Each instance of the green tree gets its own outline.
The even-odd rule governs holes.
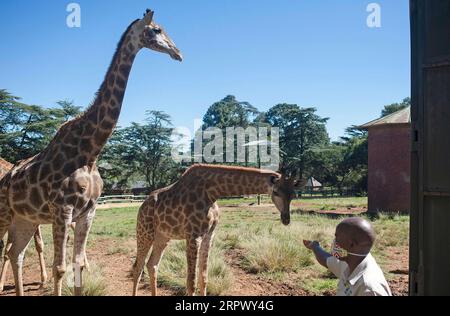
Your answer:
[[[63,121],[67,121],[79,115],[82,111],[82,107],[74,105],[74,101],[64,100],[56,102],[56,104],[61,108],[52,110],[57,112],[54,114],[58,117],[60,117]]]
[[[403,109],[409,106],[411,106],[411,99],[408,97],[407,97],[400,103],[395,103],[388,105],[384,106],[383,111],[382,109],[381,117],[384,117],[391,114]]]
[[[225,141],[227,136],[226,131],[227,128],[241,128],[246,129],[250,126],[254,126],[253,122],[255,118],[259,113],[257,109],[254,106],[247,102],[238,101],[234,95],[228,95],[223,99],[211,105],[207,111],[203,118],[203,123],[201,131],[196,131],[196,135],[201,132],[205,132],[208,128],[217,128],[221,130],[223,155],[220,163],[226,163],[227,159]],[[238,136],[234,134],[234,157],[237,157],[238,147]],[[215,136],[211,136],[211,139],[203,141],[203,149],[211,142],[215,140]],[[243,164],[248,165],[246,158],[245,163],[234,162],[230,164]],[[192,143],[192,153],[194,148]],[[245,143],[248,140],[246,136]]]
[[[265,115],[263,119],[273,127],[278,127],[280,131],[280,145],[282,168],[288,172],[295,171],[302,178],[306,175],[311,173],[313,161],[315,156],[314,150],[325,146],[329,143],[329,139],[326,129],[326,123],[329,118],[323,118],[316,114],[316,109],[311,107],[309,108],[301,108],[295,104],[278,104],[270,109]]]
[[[4,89],[0,91],[0,155],[9,161],[14,162],[33,156],[43,150],[53,137],[61,124],[76,115],[80,113],[80,108],[73,105],[73,102],[63,101],[57,104],[62,108],[46,108],[36,105],[28,105],[20,102],[20,98],[12,95]]]
[[[321,181],[323,185],[334,187],[342,194],[344,187],[351,188],[362,194],[367,193],[367,162],[368,154],[367,137],[349,137],[340,141],[332,143],[323,147],[318,147],[313,150],[314,159],[312,160],[311,167],[315,176]]]
[[[147,111],[145,124],[132,123],[130,127],[116,130],[106,147],[100,158],[99,166],[103,177],[105,181],[105,188],[110,189],[114,186],[117,188],[129,188],[132,184],[138,180],[144,180],[151,190],[163,187],[175,181],[179,175],[180,169],[180,165],[174,162],[171,157],[172,142],[171,138],[173,131],[171,124],[170,116],[163,112],[159,111]]]
[[[203,118],[203,129],[211,127],[216,127],[222,129],[229,127],[241,127],[245,128],[251,124],[254,117],[258,114],[258,110],[254,106],[247,102],[239,102],[234,95],[229,95],[220,101],[215,103],[209,107]]]
[[[123,128],[117,127],[108,141],[99,158],[98,165],[99,170],[104,181],[104,191],[108,192],[114,189],[125,190],[129,189],[133,181],[137,181],[136,173],[139,168],[139,162],[135,159],[135,155],[131,149],[132,145],[127,137],[128,137],[129,128]]]

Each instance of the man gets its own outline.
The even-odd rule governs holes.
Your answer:
[[[375,240],[375,233],[370,223],[362,218],[354,217],[343,220],[338,226],[337,225],[331,254],[321,248],[319,242],[304,240],[303,242],[306,247],[314,252],[316,258],[321,265],[329,269],[339,280],[337,296],[390,296],[392,295],[388,284],[385,279],[383,273],[370,252]]]

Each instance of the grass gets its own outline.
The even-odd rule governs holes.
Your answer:
[[[367,208],[367,197],[359,197],[319,198],[310,198],[306,197],[299,200],[294,200],[291,208],[294,210],[311,211],[332,211],[340,209],[351,209],[358,208],[362,209]]]
[[[174,289],[177,294],[182,295],[185,293],[186,289],[187,266],[186,259],[186,244],[182,241],[173,241],[168,247],[165,252],[160,264],[158,279],[159,285],[166,286]],[[208,284],[207,289],[208,295],[217,296],[222,294],[231,288],[233,277],[227,264],[225,263],[223,249],[217,247],[213,247],[210,254],[208,264]]]
[[[82,296],[90,296],[95,297],[108,295],[108,289],[107,280],[104,279],[103,274],[103,269],[99,266],[95,264],[90,264],[90,270],[88,271],[84,268],[83,275],[83,279]],[[74,275],[73,268],[72,264],[69,264],[63,279],[62,290],[62,296],[74,296]],[[45,286],[45,295],[49,296],[53,295],[54,289],[54,285],[51,279]]]
[[[107,288],[107,282],[103,277],[102,268],[94,264],[90,266],[90,271],[83,272],[83,289],[82,296],[107,296],[108,293]],[[74,296],[73,278],[72,265],[69,265],[67,268],[68,273],[65,274],[62,291],[63,296]]]
[[[367,198],[351,198],[304,199],[293,201],[291,223],[287,228],[281,224],[279,213],[266,199],[263,206],[248,206],[257,199],[231,199],[218,201],[222,208],[221,220],[216,233],[216,237],[210,254],[208,279],[208,295],[223,295],[231,290],[234,278],[232,269],[227,263],[230,259],[249,274],[258,274],[258,278],[274,280],[281,282],[290,282],[314,295],[333,292],[338,281],[317,263],[312,253],[301,244],[303,239],[318,240],[324,248],[329,250],[330,244],[334,237],[335,227],[343,217],[331,218],[324,215],[295,212],[297,208],[311,210],[331,210],[352,207],[364,208],[367,204]],[[98,210],[91,232],[88,247],[94,246],[98,240],[111,242],[111,246],[107,249],[105,255],[129,255],[131,259],[135,254],[134,245],[137,207]],[[377,240],[372,252],[384,271],[388,271],[392,261],[392,252],[406,252],[408,246],[409,216],[395,214],[382,216],[372,222],[377,234]],[[186,286],[186,258],[184,241],[172,241],[166,250],[160,265],[158,278],[159,286],[169,287],[176,293],[184,295]],[[100,276],[101,268],[97,275],[94,269],[91,281],[86,281],[87,295],[97,294],[103,295],[106,288]],[[50,226],[43,228],[44,240],[51,241]],[[47,266],[51,266],[52,247],[46,247]],[[31,246],[27,253],[36,259]],[[387,278],[394,277],[387,272]],[[235,205],[232,207],[224,207],[224,205]]]

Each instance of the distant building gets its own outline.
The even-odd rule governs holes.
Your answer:
[[[322,188],[322,184],[313,177],[310,177],[307,181],[305,188],[308,190],[306,191],[311,191],[318,190]]]
[[[134,195],[141,195],[150,193],[151,189],[148,187],[146,182],[144,181],[136,181],[132,186],[131,190]]]
[[[411,127],[410,106],[404,109],[379,119],[372,121],[361,126],[361,128],[368,130],[368,212],[374,212],[382,211],[389,212],[409,212],[410,208],[410,159]]]

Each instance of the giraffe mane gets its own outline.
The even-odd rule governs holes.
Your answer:
[[[93,107],[103,86],[106,82],[106,74],[105,77],[102,84],[95,94],[94,100],[91,102],[86,110],[70,120],[66,121],[67,122],[62,123],[57,132],[52,140],[48,145],[53,144],[58,137],[61,133],[63,129],[70,128],[70,126],[84,116],[88,114]],[[126,36],[130,30],[136,23],[140,21],[140,19],[137,19],[130,24],[122,35],[119,41],[114,55],[111,60],[110,64],[106,73],[107,75],[113,66],[113,61],[116,60],[118,53],[119,55],[119,50],[126,38]]]
[[[106,72],[107,75],[108,74],[113,66],[113,61],[117,59],[117,56],[119,53],[120,48],[125,40],[128,33],[135,24],[141,20],[137,19],[130,24],[122,35],[118,43],[114,54],[107,71]],[[90,103],[89,107],[82,113],[78,115],[75,119],[80,117],[89,112],[90,109],[92,108],[96,101],[99,93],[102,88],[102,85],[97,91],[95,94],[94,100]],[[106,74],[103,83],[104,84],[105,84],[106,78]]]
[[[219,173],[237,172],[242,173],[256,173],[261,174],[281,176],[279,173],[269,170],[255,168],[236,166],[219,165],[205,164],[195,164],[187,169],[184,173],[183,176],[187,175],[194,172],[198,170],[210,170]]]

